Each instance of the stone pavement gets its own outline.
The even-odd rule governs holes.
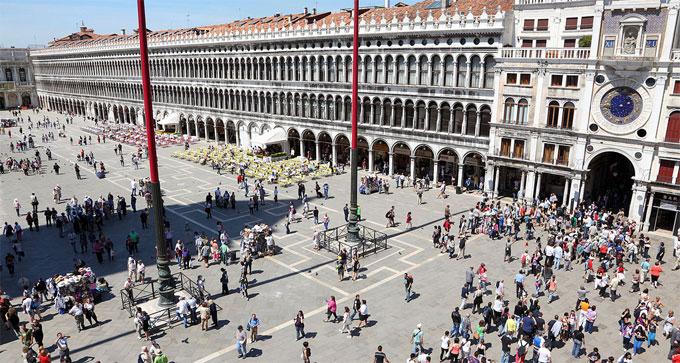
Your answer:
[[[425,192],[423,205],[416,205],[416,194],[409,188],[396,190],[392,186],[390,195],[359,195],[365,225],[388,233],[391,248],[362,260],[362,279],[338,282],[332,253],[313,251],[311,239],[315,227],[310,219],[291,225],[292,234],[286,236],[283,220],[290,199],[299,207],[295,188],[280,188],[278,204],[271,201],[272,187],[265,186],[269,195],[264,206],[252,216],[248,214],[247,203],[232,174],[219,176],[209,167],[169,157],[179,147],[159,148],[160,176],[169,219],[176,239],[184,239],[183,224],[188,221],[194,230],[215,235],[217,221],[222,221],[233,238],[244,225],[260,221],[272,225],[276,242],[282,249],[281,254],[254,261],[250,287],[251,299],[247,302],[236,290],[238,266],[228,266],[232,295],[220,296],[219,266],[204,267],[197,263],[191,271],[182,271],[193,278],[203,274],[207,279],[207,288],[221,307],[219,328],[204,332],[196,325],[186,329],[180,326],[153,333],[171,362],[211,362],[236,360],[234,333],[238,325],[245,325],[251,313],[256,313],[261,320],[260,341],[248,345],[249,359],[265,362],[286,362],[299,361],[303,341],[295,342],[293,319],[298,310],[305,311],[307,339],[311,344],[313,362],[370,362],[378,344],[382,344],[388,357],[393,362],[405,361],[412,348],[409,343],[411,332],[419,322],[423,324],[425,348],[431,348],[433,362],[439,357],[439,337],[451,327],[450,311],[460,304],[460,291],[467,267],[487,263],[490,283],[504,278],[510,307],[515,304],[513,278],[519,268],[519,257],[525,248],[523,240],[512,249],[515,259],[512,263],[502,263],[503,245],[484,236],[473,236],[467,248],[468,259],[452,260],[432,248],[430,235],[434,224],[443,222],[443,207],[450,203],[453,213],[464,213],[480,199],[478,194],[451,195],[445,200],[436,199],[437,191]],[[74,361],[133,362],[144,342],[137,340],[132,321],[121,307],[119,293],[126,276],[124,237],[133,228],[142,235],[141,252],[135,257],[143,259],[147,267],[147,277],[155,278],[153,229],[142,230],[138,214],[130,213],[121,220],[105,220],[104,232],[115,243],[116,261],[98,265],[93,254],[79,255],[113,286],[113,296],[96,306],[102,324],[78,333],[72,317],[56,315],[51,305],[43,311],[46,341],[51,344],[58,331],[71,336],[70,345]],[[147,160],[143,160],[139,170],[134,170],[129,161],[130,146],[123,145],[127,163],[122,167],[113,151],[114,143],[93,144],[81,147],[87,152],[93,151],[97,160],[103,160],[108,173],[106,179],[97,179],[90,168],[80,165],[84,180],[76,180],[72,165],[81,148],[64,139],[38,146],[45,160],[44,147],[49,146],[62,169],[60,176],[51,173],[52,162],[44,161],[43,174],[25,177],[20,171],[1,175],[0,221],[18,222],[26,228],[25,215],[17,219],[11,200],[20,198],[23,213],[30,209],[29,196],[34,191],[41,202],[40,209],[54,206],[51,191],[59,183],[64,198],[112,194],[130,196],[130,179],[148,176]],[[18,267],[21,275],[32,281],[71,270],[74,255],[67,240],[58,238],[55,228],[45,228],[42,215],[40,232],[25,231],[23,244],[27,256]],[[618,333],[618,316],[626,307],[633,308],[636,301],[627,284],[618,290],[623,296],[614,303],[600,300],[593,291],[589,296],[598,308],[597,332],[587,336],[585,348],[599,347],[604,356],[622,354],[621,339]],[[352,340],[339,333],[340,324],[325,323],[325,299],[334,294],[338,302],[338,311],[351,304],[356,293],[368,301],[369,327],[353,330]],[[581,283],[582,265],[576,265],[572,272],[557,271],[559,299],[548,306],[545,296],[541,300],[545,319],[570,310],[576,300],[575,290]],[[349,173],[320,180],[329,183],[331,199],[327,200],[312,199],[310,204],[329,214],[331,227],[344,223],[342,208],[349,198]],[[663,317],[668,310],[678,310],[676,292],[680,284],[667,262],[661,280],[664,286],[649,293],[653,297],[660,296],[665,305]],[[237,192],[237,209],[216,209],[208,220],[203,210],[205,195],[217,188]],[[19,362],[21,343],[1,328],[0,362]],[[661,345],[652,348],[634,361],[664,360],[669,346],[660,332],[656,335]],[[0,284],[19,303],[18,274],[12,277],[3,268]],[[409,303],[404,302],[403,272],[414,275],[416,298]],[[493,332],[488,335],[488,357],[500,359],[500,342]],[[553,362],[573,361],[570,344],[553,351]],[[384,214],[394,204],[399,227],[385,229]],[[67,125],[67,134],[77,140],[84,121],[79,116],[73,125]],[[8,135],[0,135],[2,159],[9,154]],[[405,231],[404,221],[407,211],[412,211],[414,229]],[[3,236],[0,255],[4,256],[11,249]],[[671,247],[669,238],[654,237],[653,252],[662,239]],[[64,120],[64,116],[49,112],[50,119]],[[314,182],[306,182],[306,188],[313,194]],[[482,316],[474,315],[472,321],[475,326]],[[28,113],[35,122],[44,112],[39,115]],[[532,240],[526,248],[532,252],[535,246]],[[15,126],[12,130],[14,141],[19,130]],[[669,248],[666,261],[673,260]],[[144,205],[142,198],[138,198],[138,207]],[[56,206],[61,213],[65,204]],[[43,129],[33,131],[40,136]]]

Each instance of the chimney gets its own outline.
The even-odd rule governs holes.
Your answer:
[[[384,7],[386,8],[390,8],[390,0],[385,0],[385,4]]]
[[[292,25],[293,21],[293,17],[292,15],[288,15],[288,19],[290,24]]]
[[[308,14],[308,9],[309,8],[305,7],[304,8],[303,14],[306,15]]]
[[[315,15],[317,14],[317,12],[316,8],[313,8],[312,10],[312,14]]]
[[[121,35],[126,35],[126,30],[123,28],[121,28],[120,33],[121,31]]]
[[[82,25],[80,27],[80,32],[86,32],[87,28],[86,26]]]
[[[441,9],[445,9],[448,8],[448,0],[441,0]]]

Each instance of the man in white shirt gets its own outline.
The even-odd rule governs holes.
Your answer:
[[[178,318],[178,319],[183,320],[184,326],[184,328],[187,328],[187,320],[188,308],[188,304],[184,297],[180,297],[179,301],[176,305],[177,309],[176,311]]]
[[[80,331],[85,329],[84,322],[84,317],[82,308],[82,304],[78,303],[76,303],[71,309],[69,312],[70,315],[74,316],[79,333]]]
[[[189,312],[191,319],[192,324],[196,324],[199,322],[197,314],[197,308],[198,306],[196,298],[192,297],[190,297],[190,298],[186,300],[188,304],[189,310]]]
[[[132,195],[136,195],[137,188],[137,184],[136,179],[133,179],[131,182],[131,191]]]
[[[247,349],[246,345],[247,339],[247,335],[245,331],[241,325],[239,325],[236,332],[237,348],[238,358],[242,358],[245,359],[247,355]]]
[[[550,351],[547,347],[546,349],[545,342],[540,349],[538,351],[538,363],[550,363],[552,362],[551,353]]]
[[[673,270],[680,268],[680,235],[679,235],[675,237],[674,246],[674,251],[676,259],[676,262],[674,267]],[[680,229],[678,232],[680,233]]]

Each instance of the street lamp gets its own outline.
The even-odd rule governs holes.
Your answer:
[[[152,197],[152,206],[154,217],[155,233],[157,257],[157,264],[159,280],[159,298],[158,305],[161,307],[169,307],[174,306],[175,302],[174,289],[174,282],[170,271],[164,230],[163,209],[161,195],[161,191],[159,179],[155,140],[155,129],[153,120],[152,99],[149,71],[147,42],[144,0],[138,0],[139,35],[140,43],[141,67],[145,113],[145,118],[148,148],[148,153],[150,168],[150,186]]]
[[[350,243],[356,243],[360,242],[357,209],[357,191],[358,187],[357,182],[358,175],[357,174],[358,155],[357,146],[358,98],[358,65],[359,59],[358,55],[359,19],[359,0],[354,0],[354,11],[353,15],[354,21],[353,53],[352,62],[352,133],[350,157],[350,177],[351,181],[350,188],[350,213],[347,231],[346,241]]]

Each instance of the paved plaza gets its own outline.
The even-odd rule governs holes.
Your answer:
[[[312,249],[312,233],[324,225],[314,226],[310,218],[291,225],[292,234],[285,234],[284,221],[290,200],[301,210],[296,187],[279,188],[279,203],[272,202],[273,186],[265,185],[268,197],[255,215],[250,215],[242,190],[238,189],[235,174],[219,175],[209,167],[169,157],[179,146],[158,149],[159,169],[166,210],[175,237],[184,239],[183,226],[187,221],[194,230],[216,237],[216,222],[222,221],[230,236],[237,238],[244,225],[262,221],[272,227],[276,244],[281,247],[281,254],[254,260],[248,302],[237,292],[238,266],[228,266],[231,294],[220,295],[220,265],[212,264],[208,269],[196,262],[192,270],[181,270],[192,278],[203,275],[216,303],[221,306],[218,328],[203,332],[197,324],[186,329],[179,325],[152,334],[172,363],[236,361],[235,331],[238,325],[244,326],[252,313],[261,319],[260,340],[247,346],[249,360],[261,362],[301,362],[302,340],[296,342],[293,320],[298,310],[304,311],[306,339],[312,348],[312,362],[372,362],[377,345],[381,344],[391,362],[405,362],[411,350],[411,333],[418,323],[423,325],[425,347],[431,350],[432,362],[439,360],[439,339],[451,326],[450,312],[460,304],[460,292],[467,268],[486,263],[490,283],[504,279],[509,308],[516,304],[513,280],[520,267],[519,257],[525,249],[533,252],[536,240],[515,243],[512,263],[503,263],[503,240],[491,241],[487,235],[473,235],[469,241],[466,260],[452,260],[432,247],[432,226],[443,223],[443,208],[449,204],[457,229],[459,218],[480,200],[479,193],[456,195],[449,189],[447,200],[437,199],[438,190],[427,191],[420,206],[412,188],[390,189],[390,194],[359,195],[363,224],[388,234],[390,248],[361,260],[361,279],[338,282],[333,253]],[[40,232],[29,232],[23,212],[30,210],[29,196],[34,192],[41,203],[39,209],[55,206],[61,214],[66,204],[53,205],[52,189],[60,184],[64,198],[113,194],[129,197],[131,179],[148,177],[147,159],[135,171],[128,157],[135,148],[124,144],[125,166],[120,165],[111,140],[80,147],[69,143],[68,137],[88,135],[78,129],[86,123],[79,117],[66,127],[67,137],[45,144],[39,141],[44,129],[33,130],[43,159],[42,174],[26,176],[17,171],[0,175],[1,200],[0,207],[1,221],[18,222],[25,228],[23,245],[26,255],[12,278],[5,267],[0,274],[2,287],[19,306],[22,287],[17,283],[20,276],[32,281],[72,270],[74,254],[66,238],[59,238],[55,227],[45,228],[42,213]],[[119,292],[127,276],[125,238],[132,228],[141,234],[140,252],[135,256],[147,264],[147,276],[156,278],[153,223],[150,229],[142,230],[138,213],[129,212],[122,220],[105,220],[103,231],[114,243],[115,261],[98,264],[94,254],[77,254],[112,285],[113,294],[95,308],[101,324],[78,333],[73,317],[58,314],[48,302],[43,305],[44,338],[53,358],[57,356],[53,342],[58,331],[70,336],[71,355],[76,362],[136,362],[141,346],[148,343],[137,339],[132,319],[122,310]],[[594,334],[586,334],[585,349],[599,348],[603,355],[619,357],[624,351],[618,331],[619,314],[626,308],[634,309],[638,295],[629,293],[630,283],[619,288],[621,299],[601,301],[594,290],[588,294],[599,313]],[[325,323],[326,301],[333,294],[338,302],[338,311],[352,304],[356,293],[368,302],[369,326],[352,330],[352,340],[339,332],[341,324]],[[545,320],[573,309],[584,266],[576,264],[573,271],[556,271],[559,298],[548,305],[546,295],[539,298]],[[330,228],[345,223],[342,208],[349,200],[349,173],[318,180],[331,185],[329,200],[311,198],[311,206],[330,216]],[[650,295],[664,301],[663,318],[668,310],[678,310],[679,272],[672,272],[671,237],[652,235],[652,252],[662,240],[669,247],[659,289],[650,288]],[[212,219],[207,219],[202,207],[207,194],[218,188],[237,193],[237,209],[214,209]],[[105,179],[96,179],[92,168],[80,163],[83,180],[76,180],[73,164],[80,149],[103,161],[108,172]],[[9,330],[1,329],[0,362],[20,362],[21,343]],[[635,362],[664,361],[669,347],[659,328],[658,345],[647,349]],[[35,152],[9,153],[9,140],[17,141],[18,127],[13,127],[11,139],[0,134],[1,157],[31,157]],[[487,356],[497,362],[500,357],[500,340],[493,329],[487,336]],[[553,351],[553,362],[576,361],[571,355],[571,341]],[[403,272],[413,275],[415,298],[407,304],[404,300]],[[385,211],[394,205],[399,226],[385,229]],[[62,170],[55,176],[44,152],[48,145]],[[22,112],[35,121],[48,114],[51,120],[65,120],[62,114]],[[17,197],[22,205],[22,217],[17,217],[11,203]],[[413,229],[406,230],[404,221],[408,211],[413,213]],[[0,255],[4,256],[12,249],[3,236]],[[307,192],[312,197],[314,182],[306,181]],[[480,314],[472,315],[473,328],[481,318]],[[486,295],[484,305],[493,300],[493,295]],[[138,209],[144,206],[143,198],[138,197]],[[528,285],[533,291],[533,277],[528,277]],[[173,262],[172,273],[180,271]],[[0,118],[7,117],[8,112],[0,112]],[[28,320],[22,312],[21,322]]]

